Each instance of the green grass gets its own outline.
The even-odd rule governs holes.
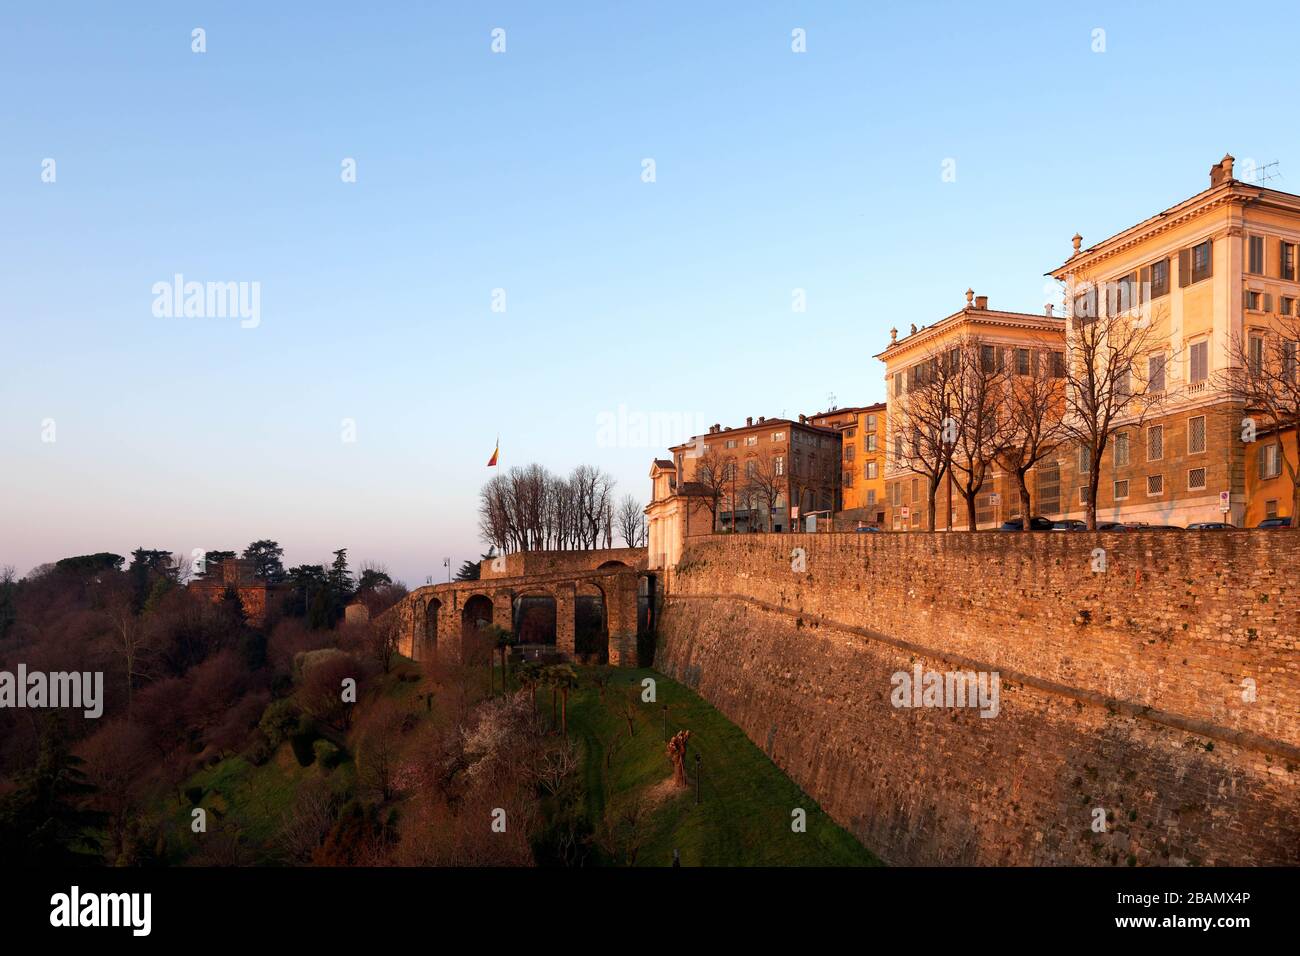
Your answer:
[[[880,865],[880,861],[838,825],[731,722],[687,688],[652,670],[614,670],[603,702],[591,679],[592,669],[579,669],[582,685],[569,701],[569,733],[580,741],[586,754],[584,768],[588,817],[596,824],[605,819],[618,819],[638,797],[645,805],[649,792],[671,775],[671,766],[665,751],[663,704],[668,704],[669,734],[685,728],[691,731],[687,759],[690,787],[655,805],[638,827],[640,834],[636,865],[671,865],[673,848],[679,849],[683,866],[851,866]],[[637,692],[633,736],[619,706],[633,686]],[[656,681],[656,703],[640,702],[641,680],[648,676]],[[796,807],[807,811],[806,833],[792,832],[792,812]],[[695,804],[696,754],[702,758],[701,804]],[[543,690],[538,700],[549,709],[548,694]],[[614,749],[606,768],[606,751]]]

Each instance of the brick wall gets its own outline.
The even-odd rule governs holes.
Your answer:
[[[1293,540],[1282,532],[1229,533],[860,535],[856,534],[720,536],[691,544],[669,587],[657,666],[694,687],[738,724],[835,817],[887,860],[898,863],[1239,863],[1300,863],[1300,584]],[[891,675],[919,663],[927,670],[996,670],[1002,681],[999,716],[982,719],[973,709],[897,708],[890,703]],[[1104,834],[1090,828],[1097,807],[1111,820]],[[1093,573],[1093,548],[1104,548],[1107,571]],[[803,548],[806,572],[792,572],[792,550]],[[1255,701],[1242,700],[1247,678],[1254,681]]]

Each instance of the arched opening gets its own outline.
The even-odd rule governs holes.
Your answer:
[[[576,586],[574,610],[574,652],[580,662],[592,664],[608,664],[609,650],[608,616],[604,592],[597,584],[589,582],[579,582]]]
[[[638,577],[637,596],[637,667],[649,667],[653,665],[657,625],[656,584],[656,575],[646,572]]]
[[[556,602],[553,596],[545,592],[530,592],[515,596],[512,611],[512,628],[517,651],[527,660],[536,660],[556,653],[557,633],[557,621]]]
[[[422,646],[415,648],[414,659],[419,660],[432,660],[436,658],[438,629],[438,617],[441,607],[441,602],[436,598],[431,598],[428,603],[425,610],[425,625]]]
[[[597,570],[602,570],[610,568],[630,567],[625,562],[618,560],[608,560],[598,565]]]
[[[470,597],[463,606],[461,616],[462,659],[464,663],[478,663],[487,660],[487,655],[491,650],[487,645],[486,637],[482,633],[493,621],[493,602],[488,596],[477,594]]]

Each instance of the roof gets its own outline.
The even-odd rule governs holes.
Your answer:
[[[1044,274],[1059,279],[1089,261],[1106,257],[1144,239],[1153,232],[1164,231],[1220,205],[1235,202],[1259,202],[1281,206],[1300,211],[1300,196],[1282,191],[1254,185],[1235,179],[1230,179],[1206,189],[1085,249],[1081,249],[1055,269]]]
[[[1036,328],[1044,331],[1065,333],[1065,320],[1063,316],[984,309],[969,307],[960,310],[929,326],[921,327],[917,331],[895,341],[873,357],[883,360],[893,352],[906,348],[913,348],[929,339],[936,338],[962,321],[969,321],[976,324],[1000,326],[1011,328]]]
[[[773,427],[782,426],[805,429],[818,433],[838,436],[839,430],[831,427],[815,425],[808,421],[802,422],[784,418],[766,418],[761,421],[756,421],[751,425],[742,425],[694,436],[688,441],[671,447],[670,451],[686,450],[695,447],[697,442],[703,443],[723,437],[730,437],[757,430],[768,430]]]

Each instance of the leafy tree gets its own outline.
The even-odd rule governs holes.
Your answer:
[[[52,720],[43,728],[35,766],[17,776],[15,790],[0,798],[0,858],[10,867],[19,867],[83,865],[98,862],[98,854],[91,852],[86,830],[100,824],[101,814],[81,809],[81,805],[94,791],[81,768],[84,761],[70,753],[60,725]]]
[[[213,575],[220,575],[222,566],[226,560],[234,558],[237,554],[233,551],[214,550],[205,552],[204,561],[204,576]]]
[[[254,561],[253,572],[255,576],[270,583],[281,583],[285,578],[286,573],[282,563],[283,549],[277,542],[269,539],[262,539],[249,544],[242,554],[243,559]]]
[[[482,554],[479,563],[466,559],[454,576],[456,581],[470,581],[479,580],[481,575],[481,561],[489,561],[496,557],[496,551],[494,547],[490,547],[489,552]]]
[[[287,579],[294,589],[295,597],[293,612],[300,616],[308,616],[313,599],[318,593],[327,590],[327,575],[322,565],[299,565],[288,570]]]
[[[365,567],[359,579],[356,588],[357,594],[372,592],[383,586],[389,586],[393,583],[389,574],[381,568],[371,567]]]
[[[101,552],[96,554],[76,556],[62,559],[56,562],[55,566],[57,570],[70,572],[75,574],[86,575],[106,571],[120,571],[125,561],[124,557],[113,553]]]

